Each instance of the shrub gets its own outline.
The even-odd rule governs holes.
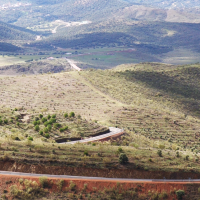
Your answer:
[[[21,124],[18,122],[15,124],[18,126]]]
[[[55,123],[54,126],[55,129],[59,128],[60,126],[61,128],[61,124]]]
[[[159,156],[160,157],[162,157],[162,151],[160,150],[158,150],[157,153]]]
[[[59,129],[60,132],[64,132],[64,131],[68,130],[68,126],[66,126],[64,127]]]
[[[1,118],[0,120],[0,125],[4,124],[3,123],[3,120]]]
[[[48,120],[47,119],[43,117],[42,120],[43,124],[44,123]]]
[[[85,150],[84,153],[84,155],[88,156],[89,155],[87,150]]]
[[[48,114],[47,119],[50,119],[52,117],[49,115]]]
[[[7,124],[8,124],[8,120],[6,119],[4,119],[4,123]]]
[[[17,107],[16,109],[15,107],[14,111],[18,111]]]
[[[42,113],[41,115],[40,113],[39,118],[42,119],[43,117]]]
[[[44,124],[45,127],[47,127],[49,123],[46,121]]]
[[[44,136],[45,137],[48,139],[49,137],[50,139],[50,136],[47,132]]]
[[[47,177],[43,176],[39,178],[39,181],[40,183],[43,188],[48,187],[48,181]]]
[[[35,127],[38,123],[36,122],[38,121],[35,121],[33,123]]]
[[[10,122],[13,123],[13,119],[11,119]]]
[[[69,117],[75,117],[75,113],[74,112],[70,112]]]
[[[56,118],[56,114],[54,114],[53,113],[52,118]]]
[[[38,125],[40,125],[40,121],[38,119],[37,124]]]
[[[176,191],[177,198],[178,200],[182,200],[182,199],[185,194],[184,190],[180,190]]]
[[[35,131],[39,131],[39,129],[40,129],[38,125],[35,126]]]
[[[53,119],[50,119],[48,123],[51,124],[56,123],[56,119],[55,118],[51,118]]]
[[[48,128],[44,128],[43,132],[46,133],[48,133]]]
[[[187,155],[186,158],[186,160],[189,160],[189,155]]]
[[[28,140],[33,141],[33,137],[29,136],[31,137],[28,137]]]
[[[51,131],[52,127],[50,124],[47,126],[48,131]]]
[[[58,183],[58,188],[61,192],[64,185],[64,180],[60,180]]]
[[[120,146],[117,151],[117,154],[123,153],[123,150]]]
[[[18,121],[20,119],[17,117],[15,117],[15,120]]]
[[[43,135],[43,131],[41,129],[39,133],[41,135]]]
[[[68,113],[65,113],[64,116],[66,119],[68,117]]]
[[[73,191],[75,189],[76,185],[73,181],[70,181],[70,183],[69,188]]]
[[[119,163],[122,164],[126,164],[128,162],[128,158],[125,153],[121,153],[119,156]]]

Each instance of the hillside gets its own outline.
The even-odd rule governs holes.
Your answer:
[[[2,146],[4,150],[7,146],[7,139],[19,152],[13,157],[11,148],[6,150],[9,157],[22,163],[20,156],[22,151],[25,152],[25,157],[32,163],[44,158],[47,160],[54,156],[57,161],[65,164],[70,163],[74,166],[79,166],[85,163],[96,168],[101,168],[114,167],[121,168],[118,159],[117,149],[121,146],[129,159],[129,164],[124,166],[126,169],[139,169],[169,171],[176,172],[183,169],[187,172],[191,170],[195,171],[199,171],[199,121],[199,99],[198,95],[199,91],[199,65],[177,66],[152,63],[146,63],[134,65],[125,65],[109,70],[92,70],[77,72],[65,72],[54,74],[31,75],[23,76],[0,77],[0,88],[2,92],[1,105],[2,130],[1,137],[3,142]],[[73,147],[68,145],[56,144],[55,141],[52,147],[51,143],[55,140],[55,135],[64,137],[89,136],[85,133],[93,134],[95,130],[104,129],[105,126],[116,126],[121,128],[125,128],[126,134],[119,139],[114,139],[105,143],[83,144],[78,144]],[[41,114],[46,117],[56,114],[58,122],[64,127],[68,126],[72,133],[67,132],[61,133],[53,128],[49,131],[50,138],[45,139],[44,136],[38,135],[33,123],[39,123],[34,118]],[[75,112],[76,119],[69,118],[65,119],[64,113]],[[69,156],[67,160],[62,148],[73,148],[73,151],[67,151]],[[40,120],[38,129],[46,131],[44,122]],[[46,154],[43,145],[48,147],[47,153],[53,150],[59,154]],[[20,110],[19,125],[14,115],[18,113]],[[30,144],[26,142],[28,136],[33,138],[33,142]],[[5,132],[15,136],[6,139]],[[83,157],[84,151],[88,151],[90,156]],[[34,149],[35,154],[30,152],[28,148]],[[21,142],[29,146],[20,146]],[[24,121],[29,117],[31,122]],[[17,136],[21,141],[15,141]],[[4,120],[8,118],[8,125]],[[36,146],[41,143],[40,147]]]
[[[36,61],[30,61],[24,64],[19,64],[6,66],[2,66],[0,69],[0,75],[18,75],[33,74],[52,73],[58,73],[64,71],[70,71],[71,69],[68,63],[65,59],[54,59],[52,60],[48,59],[44,59],[46,60]]]

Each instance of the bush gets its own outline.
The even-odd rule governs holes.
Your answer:
[[[3,123],[3,120],[1,118],[0,120],[0,125],[4,124]]]
[[[48,124],[51,124],[56,123],[56,119],[54,118],[53,118],[49,120]]]
[[[64,116],[66,119],[68,117],[68,113],[65,113]]]
[[[44,128],[43,132],[46,133],[48,133],[48,128]]]
[[[35,121],[38,121],[40,119],[37,117],[35,117]]]
[[[123,150],[120,146],[117,151],[117,154],[123,153]]]
[[[64,131],[68,130],[68,126],[66,126],[64,127],[59,129],[60,132],[64,132]]]
[[[54,114],[53,113],[52,118],[56,118],[56,114]]]
[[[43,117],[42,113],[41,115],[40,113],[39,118],[42,119]]]
[[[47,119],[50,119],[52,117],[49,115],[48,114]]]
[[[45,137],[48,139],[49,137],[50,139],[50,136],[47,132],[44,136]]]
[[[42,130],[38,133],[41,135],[43,135],[43,131]]]
[[[28,137],[28,140],[33,141],[33,137]]]
[[[35,126],[35,131],[39,131],[39,129],[40,129],[38,125]]]
[[[18,122],[15,124],[18,126],[21,124]]]
[[[8,124],[8,120],[6,119],[4,119],[4,123],[7,124]]]
[[[43,188],[48,187],[48,181],[47,177],[43,176],[39,178],[39,181],[40,183]]]
[[[54,126],[55,129],[59,128],[60,126],[61,128],[61,124],[55,123]]]
[[[50,124],[47,126],[48,131],[51,131],[52,127]]]
[[[74,112],[70,112],[69,117],[75,117],[75,113]]]
[[[43,117],[42,120],[43,124],[44,123],[48,120],[47,119]]]
[[[177,190],[179,191],[176,191],[177,198],[178,200],[182,200],[182,199],[185,194],[186,193],[182,190]]]
[[[46,121],[44,124],[45,127],[47,127],[49,123]]]
[[[70,181],[70,183],[69,188],[73,191],[75,189],[76,185],[74,182]]]
[[[157,153],[159,156],[160,157],[162,157],[162,151],[160,150],[158,150]]]
[[[128,158],[125,153],[121,153],[119,157],[119,163],[122,164],[126,164],[128,162]]]
[[[88,156],[89,155],[87,150],[85,150],[84,153],[84,155]]]
[[[35,121],[33,123],[35,127],[38,123],[36,122],[38,121]]]

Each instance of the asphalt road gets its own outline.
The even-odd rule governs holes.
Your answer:
[[[109,133],[94,137],[89,138],[87,139],[75,141],[62,143],[65,144],[71,144],[80,143],[84,143],[93,142],[101,140],[115,136],[119,135],[120,133],[124,133],[124,130],[122,129],[112,127],[108,128],[110,129],[110,132]]]
[[[21,177],[25,176],[38,177],[45,176],[50,178],[69,179],[85,180],[110,181],[117,181],[135,182],[200,182],[200,179],[131,179],[115,178],[111,178],[95,177],[91,177],[77,176],[59,175],[40,174],[25,173],[17,172],[4,171],[0,171],[0,175],[8,175],[21,176]]]

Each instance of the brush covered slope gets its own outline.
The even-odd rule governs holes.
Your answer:
[[[164,173],[170,173],[163,176],[174,179],[173,171],[178,176],[179,172],[185,177],[184,173],[199,172],[199,114],[196,108],[199,102],[198,97],[199,65],[177,66],[154,63],[145,63],[135,65],[123,65],[111,70],[92,70],[77,72],[66,72],[54,74],[30,75],[26,76],[0,77],[0,85],[2,93],[1,100],[1,148],[3,149],[2,160],[7,159],[25,164],[29,163],[36,164],[40,161],[45,166],[56,165],[61,167],[59,173],[65,173],[62,167],[67,165],[75,167],[82,166],[107,169],[120,169],[120,173],[116,172],[112,174],[99,174],[99,176],[118,177],[127,177],[127,170],[146,170],[143,174],[137,173],[138,178],[146,178],[154,176],[161,179]],[[101,143],[68,145],[54,143],[57,137],[87,137],[94,134],[100,130],[105,131],[106,126],[114,126],[125,128],[126,134],[120,138]],[[125,153],[130,161],[125,165],[119,159],[120,153]],[[95,176],[91,170],[89,175],[87,171],[68,172],[71,174]],[[72,110],[77,117],[65,117],[65,111],[69,114]],[[189,177],[196,177],[199,173],[191,173]],[[156,175],[151,171],[163,171]],[[29,117],[30,122],[22,122]],[[136,176],[131,172],[129,178]]]
[[[65,59],[50,58],[48,59],[42,59],[39,61],[33,61],[29,60],[25,62],[28,62],[23,64],[18,64],[6,66],[2,66],[0,69],[0,75],[18,75],[33,74],[52,73],[58,73],[64,71],[71,71],[71,68],[69,64]]]

